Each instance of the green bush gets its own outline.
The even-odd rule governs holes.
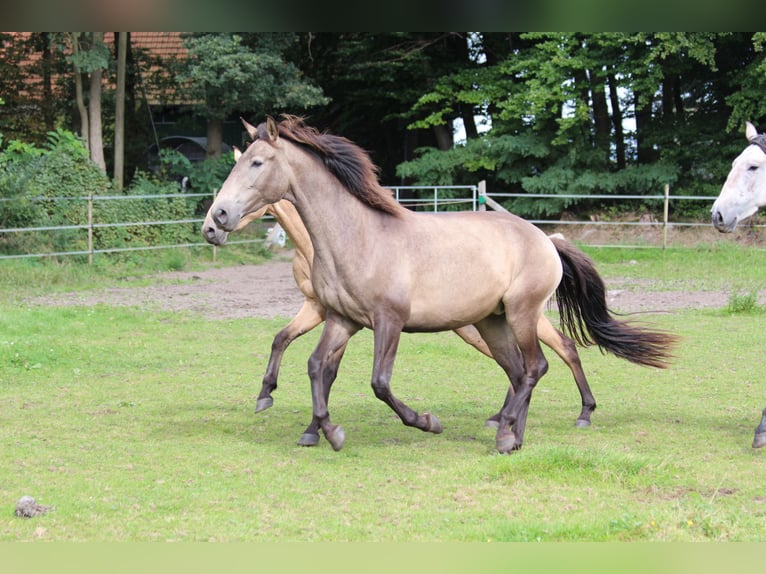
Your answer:
[[[86,251],[88,247],[88,197],[92,197],[93,245],[95,250],[170,245],[199,241],[198,224],[192,223],[123,226],[114,224],[186,220],[192,219],[199,210],[199,198],[158,198],[149,196],[178,194],[181,190],[177,182],[139,173],[119,199],[104,198],[114,192],[108,177],[90,160],[83,142],[71,132],[59,130],[50,133],[47,144],[42,147],[16,141],[10,141],[0,153],[0,197],[3,201],[0,211],[0,228],[50,227],[71,226],[73,228],[0,234],[0,253],[13,254]],[[204,168],[195,166],[190,172],[202,182],[211,183],[226,166],[225,161]]]

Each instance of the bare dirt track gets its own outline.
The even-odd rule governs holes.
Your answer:
[[[292,272],[291,253],[286,251],[273,260],[260,265],[246,265],[189,272],[170,272],[157,275],[152,285],[117,287],[99,290],[52,295],[27,299],[27,303],[34,305],[90,306],[100,304],[172,311],[190,311],[211,319],[260,318],[292,317],[302,305],[303,296],[297,287]],[[623,313],[671,312],[685,308],[720,308],[727,304],[729,293],[717,291],[656,291],[646,285],[615,280],[607,282],[608,303],[613,310]]]

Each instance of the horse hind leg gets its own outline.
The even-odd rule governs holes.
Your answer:
[[[266,370],[262,382],[262,386],[256,402],[255,413],[258,413],[269,408],[273,405],[272,393],[277,387],[278,376],[282,358],[287,348],[295,339],[312,330],[324,320],[324,308],[317,302],[306,298],[302,307],[293,319],[275,337],[272,343],[271,352]]]
[[[492,316],[484,319],[476,325],[490,349],[495,360],[504,371],[510,380],[510,385],[506,394],[503,406],[500,412],[488,419],[486,425],[497,429],[496,440],[497,450],[502,453],[508,453],[521,448],[526,422],[530,390],[524,403],[526,407],[514,412],[519,396],[530,376],[534,379],[534,384],[545,372],[547,365],[535,337],[533,340],[538,350],[538,357],[529,357],[531,369],[527,369],[525,359],[514,335],[504,317]]]
[[[576,346],[574,341],[556,329],[545,316],[541,316],[538,325],[538,338],[558,355],[570,369],[574,378],[580,394],[582,407],[580,415],[575,422],[575,426],[579,428],[588,428],[591,424],[590,418],[597,405],[586,378]]]
[[[766,409],[765,407],[762,413],[762,418],[760,424],[756,427],[753,441],[752,446],[754,448],[760,448],[766,445]]]

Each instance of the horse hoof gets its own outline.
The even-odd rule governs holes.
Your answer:
[[[297,444],[300,446],[309,447],[316,446],[318,443],[320,438],[318,434],[308,433],[304,433],[301,437]]]
[[[431,432],[435,434],[439,434],[443,432],[443,428],[440,422],[436,416],[429,413],[424,413],[423,417],[426,417],[427,421],[427,426],[425,430]]]
[[[325,437],[332,446],[333,450],[338,451],[343,447],[345,440],[345,433],[340,425],[335,425],[329,432],[325,432]]]
[[[756,433],[753,440],[752,447],[753,448],[758,448],[763,447],[766,443],[766,433]]]
[[[518,449],[521,448],[521,445],[516,443],[516,439],[514,433],[510,432],[497,437],[496,438],[496,448],[500,454],[506,454]]]
[[[258,413],[269,408],[273,405],[273,397],[265,397],[257,400],[255,409],[254,413]]]
[[[487,428],[489,428],[497,430],[499,427],[499,422],[496,420],[491,418],[486,420],[484,426]]]
[[[589,420],[581,419],[577,419],[575,422],[575,427],[578,428],[587,428],[591,426],[591,422]]]

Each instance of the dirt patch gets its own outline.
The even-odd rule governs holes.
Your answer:
[[[147,286],[127,286],[30,298],[26,302],[33,305],[77,306],[90,306],[101,304],[173,311],[189,311],[200,314],[209,319],[216,319],[292,317],[300,308],[304,300],[293,277],[291,259],[285,257],[258,265],[246,265],[189,272],[168,272],[155,276],[157,283]]]
[[[156,275],[156,283],[148,286],[129,286],[32,298],[25,302],[34,305],[89,306],[101,304],[173,311],[190,311],[211,319],[292,317],[300,308],[304,299],[293,278],[290,252],[286,252],[277,259],[258,265],[246,265],[189,272],[172,272]],[[624,313],[672,312],[683,308],[722,308],[728,303],[729,293],[714,291],[654,291],[646,285],[616,279],[607,283],[608,303],[613,310]]]

